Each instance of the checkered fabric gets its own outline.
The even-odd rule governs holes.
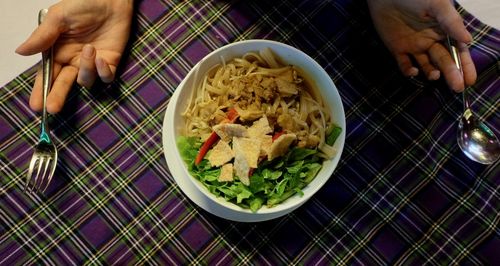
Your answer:
[[[462,110],[461,97],[448,89],[443,81],[429,82],[420,77],[409,79],[402,76],[374,30],[364,1],[291,0],[279,1],[176,1],[145,0],[137,2],[131,39],[115,81],[108,86],[100,84],[89,90],[74,88],[62,113],[51,117],[51,125],[60,153],[55,177],[45,195],[27,195],[22,192],[33,145],[37,141],[39,117],[29,109],[28,102],[36,68],[29,69],[0,90],[0,265],[48,264],[53,265],[147,264],[160,265],[200,264],[233,265],[332,265],[353,264],[378,265],[393,264],[412,265],[483,264],[500,265],[500,193],[500,162],[486,166],[471,161],[464,156],[456,144],[458,118]],[[234,41],[257,38],[272,39],[295,46],[317,60],[327,71],[338,88],[346,110],[347,132],[345,149],[337,169],[323,188],[303,206],[285,217],[260,223],[237,223],[218,218],[195,205],[181,192],[168,170],[161,146],[162,121],[169,99],[176,87],[194,64],[211,51]],[[499,111],[500,85],[498,62],[500,55],[500,32],[483,24],[464,10],[459,8],[474,39],[471,50],[480,78],[471,91],[474,110],[500,135]]]

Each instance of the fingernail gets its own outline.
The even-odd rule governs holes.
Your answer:
[[[465,88],[463,83],[462,83],[458,81],[454,81],[456,82],[452,82],[450,87],[451,87],[452,90],[458,93],[462,92],[464,89]]]
[[[440,76],[440,71],[438,70],[434,70],[430,72],[428,78],[430,80],[438,80]]]
[[[469,33],[469,34],[468,38],[469,36],[467,44],[470,45],[473,41],[473,37],[471,33]]]
[[[94,49],[92,45],[88,44],[86,44],[82,49],[82,56],[88,59],[91,59],[94,55]]]
[[[419,71],[418,70],[417,68],[413,67],[409,69],[407,73],[408,73],[408,76],[413,77],[417,76]]]

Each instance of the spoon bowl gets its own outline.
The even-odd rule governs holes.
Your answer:
[[[487,125],[476,118],[470,109],[466,109],[459,122],[457,138],[458,145],[465,155],[472,160],[484,164],[491,164],[498,160],[500,153],[500,143],[497,137]]]
[[[464,111],[460,119],[458,129],[457,141],[460,148],[467,157],[476,162],[484,164],[493,164],[500,156],[500,143],[497,137],[489,127],[478,119],[476,117],[471,110],[471,106],[468,93],[469,88],[467,88],[462,92]],[[457,68],[463,75],[463,71],[458,49],[454,40],[447,36],[447,42],[448,48]]]

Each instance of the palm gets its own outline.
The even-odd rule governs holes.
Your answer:
[[[78,14],[67,14],[71,18],[67,23],[75,26],[60,36],[55,45],[55,56],[54,60],[56,64],[67,65],[78,67],[79,65],[82,48],[85,44],[90,44],[94,46],[98,55],[106,59],[109,64],[115,67],[118,64],[126,42],[128,38],[128,33],[129,21],[120,17],[120,14],[115,14],[109,18],[100,8],[92,8],[83,12],[80,10]],[[87,19],[92,15],[92,20]]]

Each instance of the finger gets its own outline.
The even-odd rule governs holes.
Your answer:
[[[469,43],[473,40],[471,35],[464,26],[462,18],[453,5],[451,1],[447,0],[442,0],[440,1],[436,1],[434,5],[432,5],[431,9],[431,13],[436,19],[445,32],[455,39],[461,42],[465,43]]]
[[[63,107],[67,97],[76,78],[79,70],[75,67],[67,65],[63,67],[54,82],[51,90],[48,96],[47,101],[47,111],[53,114],[57,113],[61,111]]]
[[[15,52],[21,55],[32,55],[46,50],[54,44],[59,36],[61,32],[63,23],[62,20],[62,16],[60,8],[56,4],[49,9],[47,14],[44,20],[34,31],[27,40],[18,47]]]
[[[475,66],[470,54],[470,52],[466,44],[462,43],[458,43],[457,45],[459,50],[459,54],[461,59],[463,72],[463,76],[466,86],[470,86],[474,84],[477,78],[477,74]]]
[[[77,79],[77,83],[85,87],[91,87],[95,81],[97,73],[96,72],[95,59],[96,53],[95,49],[92,45],[88,44],[82,48],[80,59],[80,65]]]
[[[97,71],[99,76],[103,82],[108,83],[112,82],[114,78],[114,74],[117,68],[113,66],[108,64],[103,58],[98,57],[97,59],[96,57],[96,63]]]
[[[435,80],[439,79],[440,75],[440,71],[431,63],[428,55],[424,53],[422,53],[414,56],[420,67],[424,72],[428,80]]]
[[[30,107],[32,110],[37,112],[41,111],[42,107],[42,70],[39,66],[36,76],[35,80],[30,97],[29,103]]]
[[[460,92],[464,90],[464,80],[462,74],[456,66],[449,52],[443,45],[439,43],[435,43],[429,50],[430,57],[432,61],[438,68],[442,73],[449,87],[456,92]]]
[[[408,55],[404,54],[400,54],[395,56],[396,59],[401,72],[403,73],[403,75],[411,77],[419,75],[418,74],[418,69],[415,67],[413,65]]]
[[[36,112],[40,112],[42,110],[43,106],[43,75],[41,67],[39,67],[36,76],[32,91],[30,97],[29,103],[32,110]],[[53,68],[53,77],[52,81],[56,78],[59,73],[61,69],[61,65],[54,63]]]

